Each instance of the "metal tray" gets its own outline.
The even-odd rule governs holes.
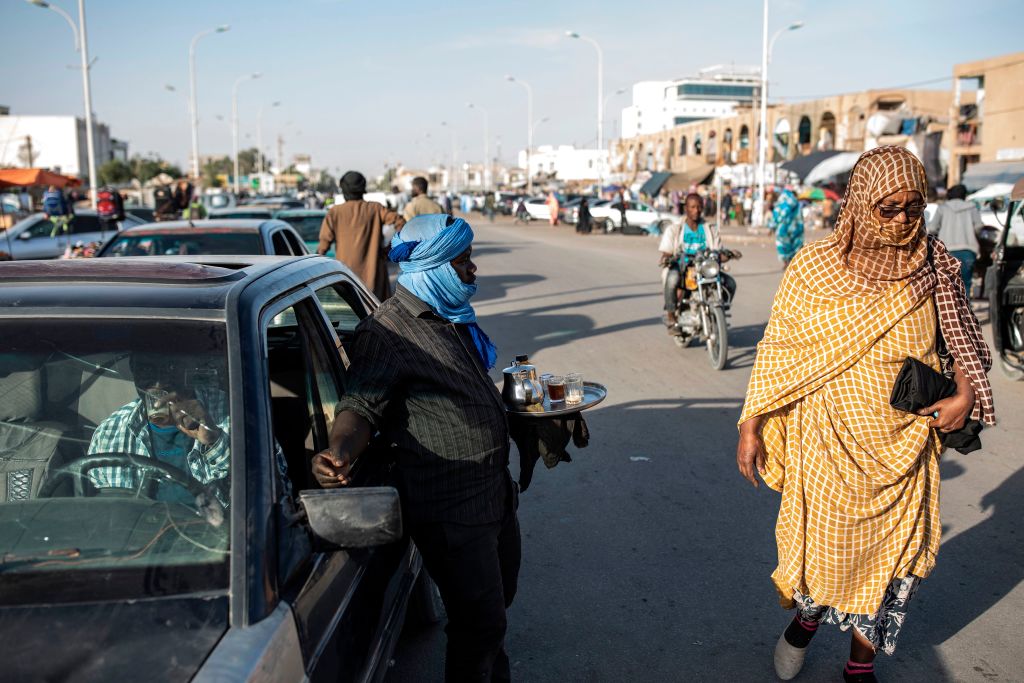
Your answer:
[[[604,385],[594,382],[583,381],[584,399],[579,403],[571,404],[560,402],[553,408],[546,394],[543,404],[534,404],[530,406],[516,409],[506,406],[507,413],[528,417],[544,418],[568,414],[594,407],[603,401],[607,396],[607,390]]]

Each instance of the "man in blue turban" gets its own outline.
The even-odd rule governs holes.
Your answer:
[[[360,484],[359,471],[394,460],[405,526],[421,554],[428,573],[437,585],[447,611],[446,681],[510,681],[510,665],[504,646],[506,611],[516,592],[522,547],[517,517],[518,491],[508,470],[509,436],[504,403],[486,371],[495,364],[496,349],[477,323],[470,300],[476,291],[476,265],[471,261],[473,233],[467,222],[443,213],[415,216],[392,241],[389,258],[401,266],[396,293],[359,325],[352,343],[346,347],[351,363],[331,431],[330,448],[314,456],[313,471],[322,488]],[[361,456],[367,467],[350,467]]]

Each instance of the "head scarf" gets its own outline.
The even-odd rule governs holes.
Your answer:
[[[844,257],[847,268],[858,276],[874,282],[901,280],[916,275],[928,261],[928,242],[922,217],[902,223],[878,218],[874,214],[874,208],[882,199],[896,192],[917,191],[924,202],[927,185],[923,164],[910,152],[903,147],[885,146],[865,152],[854,167],[832,239]]]
[[[480,358],[486,368],[492,368],[496,360],[496,348],[476,322],[476,314],[468,300],[477,292],[477,285],[463,283],[450,263],[470,246],[474,236],[471,227],[465,220],[444,214],[429,214],[414,217],[392,239],[389,259],[399,264],[401,271],[398,282],[431,307],[438,316],[454,323],[467,324]]]
[[[349,171],[344,174],[339,182],[344,197],[347,201],[362,199],[366,191],[366,187],[367,183],[365,177],[360,173],[356,171]]]

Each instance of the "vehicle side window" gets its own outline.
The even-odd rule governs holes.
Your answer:
[[[282,231],[279,230],[271,234],[273,253],[276,255],[286,256],[293,255],[291,250],[286,242]]]
[[[54,229],[54,223],[45,218],[38,221],[26,229],[25,233],[29,234],[31,238],[40,237],[49,237]]]
[[[306,253],[305,248],[295,235],[295,234],[290,231],[282,230],[281,232],[289,246],[291,251],[295,255],[302,255]]]
[[[117,231],[116,224],[110,224],[101,226],[99,217],[90,215],[76,215],[71,222],[71,234],[94,233],[104,230],[110,232]]]
[[[328,318],[338,334],[343,340],[351,336],[359,322],[368,314],[365,307],[352,287],[343,283],[336,283],[316,290],[316,295]]]

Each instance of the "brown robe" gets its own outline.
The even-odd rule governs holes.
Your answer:
[[[376,202],[360,200],[347,201],[330,209],[324,219],[319,236],[318,253],[325,254],[334,242],[336,258],[350,268],[381,301],[391,295],[386,263],[382,230],[384,225],[393,224],[398,231],[407,222],[399,214]]]

